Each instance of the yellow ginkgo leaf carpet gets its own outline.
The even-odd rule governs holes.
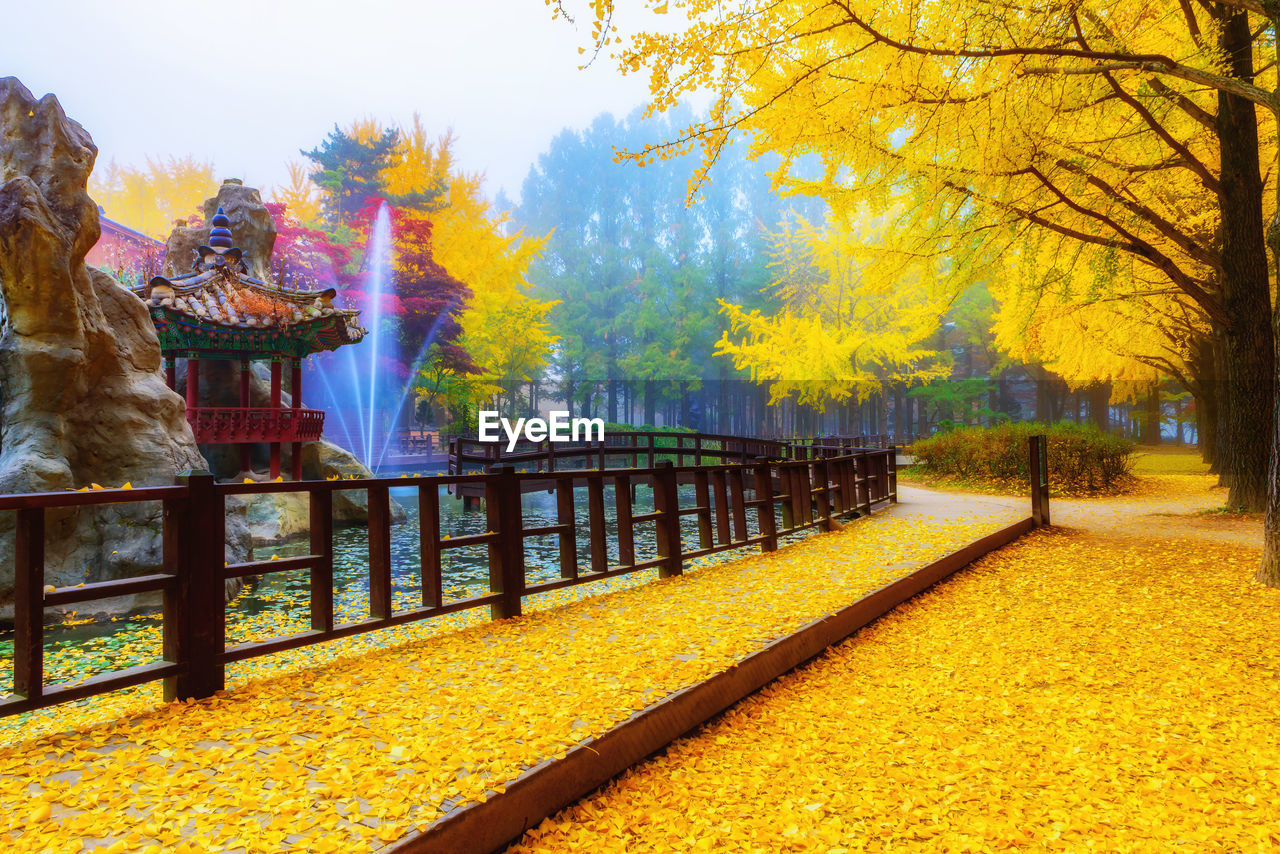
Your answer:
[[[741,703],[693,735],[528,833],[512,852],[614,851],[875,852],[1023,851],[1280,852],[1280,592],[1252,581],[1260,553],[1259,521],[1196,513],[1226,497],[1202,472],[1172,472],[1167,459],[1149,462],[1145,488],[1136,499],[1059,502],[1053,512],[1069,528],[1039,531],[986,558]]]
[[[903,505],[767,555],[758,555],[585,599],[592,586],[529,598],[526,618],[494,624],[486,622],[389,647],[331,644],[235,676],[232,694],[195,704],[112,709],[110,701],[56,710],[0,728],[0,851],[63,852],[100,847],[115,851],[361,851],[374,849],[430,822],[460,803],[481,798],[528,767],[612,726],[646,705],[722,670],[783,634],[852,602],[862,594],[1027,515],[1026,501],[1012,508],[939,498],[932,504]]]

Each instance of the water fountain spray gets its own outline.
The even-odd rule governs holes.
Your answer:
[[[390,284],[391,257],[391,224],[389,208],[385,202],[380,205],[376,217],[369,247],[370,277],[368,291],[371,302],[371,321],[369,325],[371,341],[371,352],[368,389],[369,399],[367,420],[368,426],[364,443],[364,464],[371,468],[377,463],[374,457],[374,444],[377,378],[379,370],[378,359],[382,329],[381,319],[383,299]]]

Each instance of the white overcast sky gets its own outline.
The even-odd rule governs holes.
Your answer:
[[[0,76],[14,75],[36,94],[55,93],[68,115],[86,127],[99,147],[99,163],[143,164],[145,156],[190,155],[214,162],[218,178],[237,177],[263,188],[286,181],[285,163],[319,143],[332,127],[365,116],[407,125],[416,110],[432,135],[454,128],[455,151],[464,170],[485,172],[490,197],[502,187],[514,199],[529,168],[561,127],[584,127],[602,110],[621,117],[644,102],[648,83],[641,75],[622,77],[607,58],[580,72],[578,50],[588,37],[563,20],[554,21],[542,0],[311,0],[177,0],[0,0],[0,19],[5,31]]]

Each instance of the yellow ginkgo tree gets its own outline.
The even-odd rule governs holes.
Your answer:
[[[431,198],[430,212],[423,213],[430,221],[432,259],[469,287],[470,297],[457,316],[463,332],[457,343],[468,353],[475,370],[465,369],[442,351],[424,353],[418,364],[420,396],[440,408],[450,408],[458,414],[474,411],[474,403],[489,401],[508,411],[516,405],[519,387],[536,379],[545,368],[555,339],[550,333],[547,316],[554,303],[533,298],[525,275],[531,261],[540,254],[546,238],[531,238],[509,228],[509,214],[495,210],[483,194],[484,174],[464,172],[456,163],[452,132],[431,139],[417,114],[409,128],[401,130],[389,165],[380,176],[391,198]],[[383,133],[382,126],[365,120],[348,130],[354,138],[377,137]]]
[[[854,400],[860,402],[883,390],[888,383],[910,384],[946,376],[951,368],[945,356],[928,347],[948,304],[934,287],[934,265],[928,261],[885,266],[868,247],[865,233],[879,224],[853,212],[837,213],[824,225],[815,225],[800,217],[775,235],[773,291],[783,308],[769,314],[724,302],[721,306],[731,325],[717,345],[717,353],[730,357],[737,368],[747,370],[754,381],[768,385],[772,403],[793,396],[798,403],[823,411],[828,404]]]
[[[147,159],[144,167],[120,165],[113,159],[104,168],[100,167],[90,177],[88,192],[102,208],[107,217],[151,237],[162,240],[168,235],[177,220],[190,217],[198,213],[203,202],[216,187],[213,164],[190,156]]]

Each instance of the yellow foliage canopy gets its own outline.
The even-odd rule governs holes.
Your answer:
[[[113,158],[105,168],[94,171],[89,180],[89,193],[103,209],[106,217],[161,241],[168,236],[176,220],[189,217],[199,212],[202,203],[216,187],[213,164],[187,157],[147,158],[145,167],[119,166]]]
[[[1217,247],[1219,166],[1214,120],[1225,58],[1208,7],[1153,0],[1052,2],[1016,8],[966,0],[895,5],[869,0],[834,3],[752,0],[727,8],[713,0],[691,0],[681,6],[684,22],[651,17],[615,57],[623,71],[649,73],[652,111],[666,110],[692,92],[711,91],[717,98],[708,118],[693,123],[680,138],[630,153],[639,163],[701,147],[706,168],[736,131],[749,135],[753,154],[774,151],[784,158],[777,178],[793,191],[820,194],[838,211],[856,204],[884,211],[911,198],[881,240],[881,257],[939,258],[953,294],[984,280],[1003,301],[997,331],[1010,352],[1047,362],[1074,383],[1184,371],[1189,340],[1225,318]],[[591,3],[603,46],[620,36],[609,0]],[[791,168],[795,158],[818,155],[825,169],[818,179],[804,179]],[[1168,62],[1106,64],[1107,57],[1173,56]],[[1263,126],[1263,163],[1275,160],[1275,129]],[[1094,360],[1083,351],[1087,337],[1096,337]],[[1274,53],[1257,57],[1255,68],[1274,61]]]
[[[510,215],[495,210],[483,194],[484,174],[463,172],[457,165],[454,153],[455,140],[450,130],[433,141],[416,113],[410,128],[402,129],[390,165],[381,175],[388,193],[394,196],[443,192],[429,216],[432,225],[431,250],[433,260],[470,288],[472,296],[459,317],[464,332],[460,342],[483,373],[470,379],[484,397],[538,376],[547,363],[555,338],[550,334],[547,314],[555,303],[531,298],[525,271],[542,250],[546,238],[528,238],[520,231],[509,233]],[[375,139],[385,131],[377,120],[367,119],[353,123],[346,132],[359,140]]]
[[[794,395],[799,403],[824,409],[827,404],[853,398],[860,401],[881,390],[886,382],[913,383],[948,374],[949,366],[939,353],[926,346],[948,304],[935,289],[932,263],[908,263],[872,276],[869,268],[879,260],[865,249],[864,231],[874,231],[881,223],[846,215],[834,217],[826,226],[814,226],[802,218],[776,235],[773,266],[777,271],[773,287],[785,308],[771,316],[721,302],[731,326],[718,343],[716,353],[731,356],[736,368],[748,370],[753,381],[769,384],[772,403]]]
[[[322,197],[318,187],[310,180],[307,169],[304,165],[296,161],[291,161],[287,165],[290,180],[286,185],[274,188],[271,194],[272,201],[284,204],[289,212],[298,222],[311,228],[317,228],[321,220],[322,206]]]

